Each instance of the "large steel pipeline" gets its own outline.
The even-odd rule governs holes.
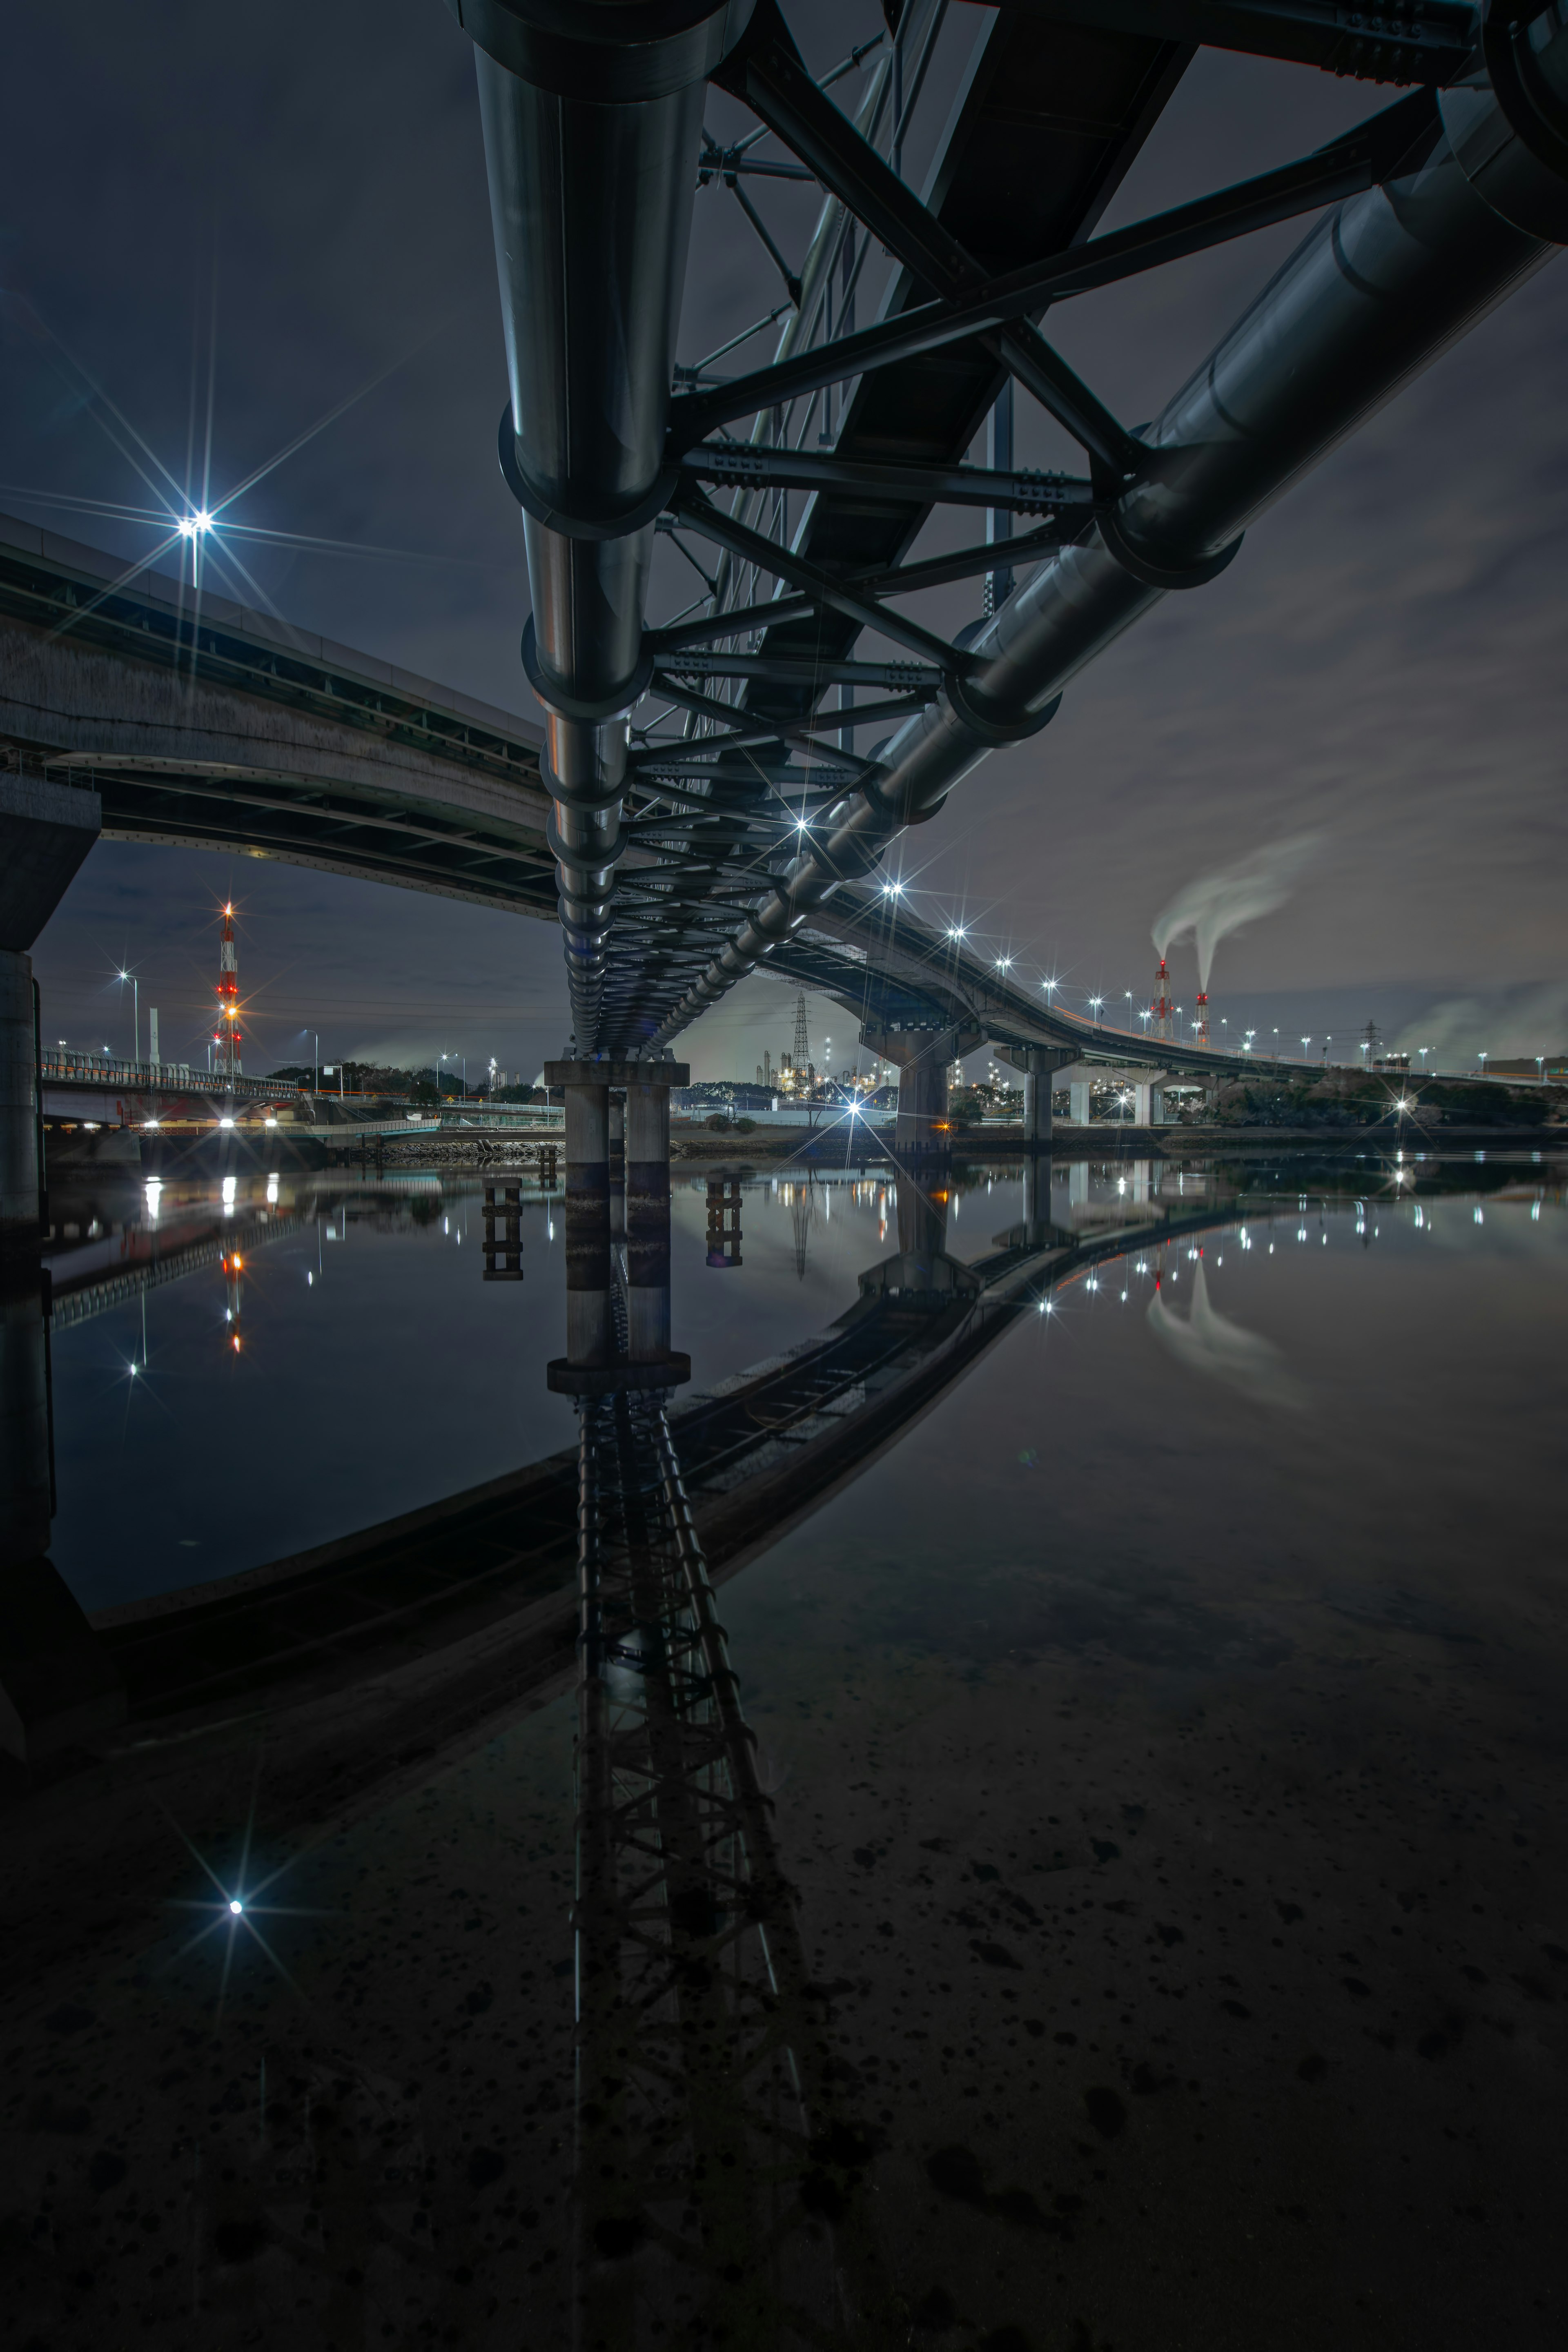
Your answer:
[[[826,814],[816,836],[649,1040],[664,1045],[805,923],[841,883],[867,874],[903,826],[933,814],[952,789],[994,748],[1038,731],[1068,682],[1167,591],[1204,583],[1230,562],[1245,529],[1306,471],[1568,240],[1568,36],[1561,0],[1526,28],[1501,22],[1488,48],[1491,77],[1443,93],[1440,128],[1404,174],[1342,205],[1316,226],[1226,339],[1144,434],[1150,453],[1135,482],[1086,533],[1016,590],[976,638],[967,668],[888,743],[870,779]]]
[[[589,8],[567,0],[447,0],[474,40],[510,392],[501,432],[502,469],[522,509],[532,614],[523,636],[523,663],[546,714],[546,771],[553,805],[547,835],[554,858],[577,1052],[592,1054],[597,1041],[615,871],[625,846],[621,820],[632,709],[647,683],[641,643],[655,516],[665,502],[664,437],[687,254],[705,79],[743,31],[753,0],[605,0]]]

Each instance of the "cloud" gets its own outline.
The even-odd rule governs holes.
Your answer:
[[[1192,1308],[1185,1318],[1173,1313],[1158,1288],[1147,1309],[1147,1320],[1156,1338],[1185,1370],[1222,1381],[1253,1401],[1275,1410],[1302,1411],[1309,1402],[1305,1389],[1286,1369],[1279,1349],[1269,1340],[1217,1314],[1209,1301],[1204,1262],[1200,1257],[1195,1265]]]
[[[1243,859],[1186,884],[1167,905],[1153,923],[1152,938],[1162,958],[1173,941],[1189,931],[1194,934],[1201,987],[1206,992],[1214,952],[1219,940],[1246,924],[1282,906],[1292,894],[1300,877],[1316,856],[1321,836],[1310,832],[1265,846]]]

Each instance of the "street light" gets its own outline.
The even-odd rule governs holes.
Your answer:
[[[1485,1050],[1478,1054],[1478,1058],[1481,1066],[1481,1076],[1485,1076],[1485,1065],[1488,1058],[1488,1054]]]
[[[1091,995],[1088,1001],[1091,1008],[1096,1010],[1098,1017],[1102,1026],[1102,1015],[1100,1009],[1103,1005],[1103,997],[1099,995]]]
[[[122,968],[118,975],[122,984],[129,980],[133,991],[133,1047],[132,1061],[133,1065],[139,1060],[139,985],[135,975]]]

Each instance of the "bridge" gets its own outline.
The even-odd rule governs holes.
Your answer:
[[[1551,11],[1436,0],[1422,12],[1370,17],[1322,0],[1052,0],[973,9],[973,52],[921,198],[902,176],[901,154],[923,120],[941,0],[889,6],[889,33],[817,86],[774,0],[688,1],[648,39],[615,12],[562,35],[544,0],[493,0],[458,13],[475,42],[510,380],[499,458],[521,512],[532,602],[521,654],[542,728],[215,596],[203,599],[25,524],[0,523],[0,742],[11,748],[7,833],[36,843],[28,908],[6,918],[8,952],[23,951],[96,834],[241,850],[558,919],[578,1058],[657,1056],[739,979],[760,968],[830,993],[908,1073],[904,1143],[931,1141],[952,1054],[988,1039],[1047,1077],[1053,1055],[1146,1062],[1144,1041],[1089,1034],[930,934],[888,896],[887,854],[991,755],[1033,740],[1089,661],[1167,594],[1201,587],[1237,557],[1245,530],[1358,423],[1549,257],[1568,232],[1568,43]],[[1353,132],[1261,175],[1109,234],[1098,223],[1199,47],[1207,42],[1402,89]],[[1044,335],[1052,306],[1295,215],[1316,217],[1294,257],[1152,424],[1128,432]],[[772,358],[732,377],[673,365],[695,184],[763,172],[814,182],[822,202]],[[698,605],[656,619],[647,601],[658,533],[709,549]],[[1078,442],[1080,473],[1033,473],[1012,463],[1019,389]],[[904,611],[902,599],[967,580],[979,583],[981,615],[948,641]],[[931,518],[984,514],[984,541],[919,561],[910,551]],[[721,151],[701,124],[709,83],[751,110],[755,133]],[[1239,1058],[1170,1043],[1157,1058],[1174,1073],[1234,1072]],[[759,305],[781,257],[757,245]]]
[[[855,2168],[713,1603],[714,1562],[742,1556],[737,1494],[843,1461],[847,1418],[873,1444],[1010,1313],[1042,1307],[1069,1263],[1123,1241],[1062,1239],[1035,1208],[979,1269],[942,1250],[937,1185],[909,1184],[909,1226],[826,1351],[680,1414],[667,1402],[690,1369],[670,1340],[668,1105],[678,1038],[756,970],[830,992],[900,1070],[900,1147],[911,1156],[938,1140],[951,1058],[987,1038],[1025,1074],[1029,1139],[1048,1145],[1050,1076],[1071,1060],[1147,1065],[1148,1042],[1073,1021],[900,908],[889,855],[989,757],[1033,741],[1090,661],[1167,595],[1200,590],[1239,556],[1244,534],[1322,457],[1568,241],[1568,32],[1556,2],[1442,0],[1372,16],[1334,0],[1017,0],[1002,7],[889,0],[886,35],[818,82],[775,0],[689,0],[563,11],[554,0],[449,0],[475,50],[510,380],[499,463],[520,509],[531,591],[521,656],[542,730],[245,611],[123,574],[93,552],[8,525],[0,568],[0,1211],[5,1251],[6,1702],[14,1717],[101,1730],[158,1650],[151,1633],[106,1651],[48,1579],[47,1353],[37,1274],[37,1021],[26,952],[100,831],[291,859],[557,920],[574,1037],[547,1078],[564,1089],[566,1333],[550,1383],[578,1402],[580,1444],[555,1470],[552,1559],[530,1632],[512,1587],[515,1642],[576,1680],[579,1735],[577,2309],[584,2343],[626,2341],[633,2254],[646,2233],[705,2277],[709,2313],[738,2339],[755,2333],[762,2257],[833,2215],[828,2307],[790,2321],[802,2341],[892,2342]],[[1387,86],[1356,131],[1258,176],[1110,232],[1102,215],[1204,43]],[[1138,431],[1115,417],[1044,332],[1053,307],[1267,226],[1312,216],[1303,241],[1204,363]],[[674,364],[696,182],[730,185],[759,227],[758,276],[728,350],[789,310],[771,358],[733,376]],[[322,1673],[342,1666],[343,1585],[315,1560],[273,1592],[293,1642],[314,1611]],[[821,208],[805,252],[782,255],[743,184],[769,173],[816,184]],[[256,1596],[214,1614],[202,1681],[230,1693],[259,1663]],[[1015,465],[1019,394],[1051,415],[1082,454],[1071,474]],[[705,594],[682,613],[649,609],[658,537],[692,552]],[[947,637],[903,610],[904,598],[976,582],[980,613]],[[396,1540],[366,1624],[420,1643]],[[963,19],[973,46],[955,93],[931,86],[938,32]],[[985,538],[927,557],[915,541],[949,509],[985,517]],[[749,112],[756,129],[721,148],[702,122],[710,83]],[[1162,1070],[1235,1074],[1242,1056],[1160,1040]],[[921,194],[902,168],[924,110],[944,116]],[[643,2125],[660,2162],[638,2175],[630,2150]],[[452,1506],[427,1516],[450,1562]]]

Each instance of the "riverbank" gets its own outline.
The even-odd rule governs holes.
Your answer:
[[[1513,1148],[1558,1152],[1568,1150],[1568,1125],[1422,1125],[1409,1119],[1367,1126],[1170,1125],[1152,1128],[1101,1121],[1081,1126],[1058,1119],[1044,1150],[1057,1157],[1110,1159],[1184,1158],[1219,1151],[1303,1150],[1345,1153]],[[672,1127],[671,1161],[729,1168],[738,1165],[869,1166],[894,1157],[893,1129],[840,1122],[814,1131],[759,1128],[749,1135]],[[955,1128],[949,1142],[949,1156],[973,1160],[1021,1154],[1030,1149],[1021,1127]]]

